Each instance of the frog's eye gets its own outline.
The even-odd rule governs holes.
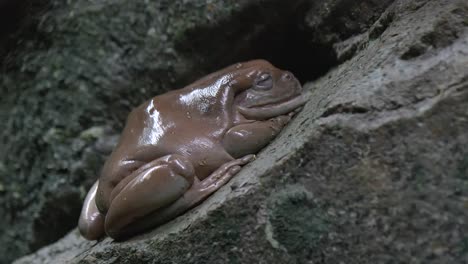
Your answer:
[[[255,83],[254,88],[260,90],[268,90],[272,88],[273,86],[273,80],[271,75],[267,73],[263,73],[265,74],[261,74],[256,80]]]

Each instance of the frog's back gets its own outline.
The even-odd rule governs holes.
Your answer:
[[[131,111],[127,119],[125,127],[122,133],[118,144],[104,166],[102,177],[120,178],[130,170],[134,170],[136,165],[143,164],[169,154],[179,154],[196,159],[201,156],[200,152],[207,152],[211,148],[215,149],[220,148],[219,144],[224,133],[230,126],[231,121],[226,113],[227,109],[222,108],[215,94],[204,91],[200,94],[199,89],[180,89],[152,98]],[[212,95],[203,98],[203,94]],[[116,177],[111,175],[120,175]]]

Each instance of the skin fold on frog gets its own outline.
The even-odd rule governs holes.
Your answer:
[[[92,186],[85,199],[79,222],[79,230],[84,238],[95,241],[106,234],[115,239],[122,239],[165,223],[200,203],[230,180],[243,166],[254,159],[254,155],[274,139],[306,101],[306,97],[299,82],[290,72],[281,70],[264,60],[254,60],[233,65],[208,75],[181,89],[168,92],[153,98],[134,109],[129,115],[118,144],[106,161],[98,181]]]

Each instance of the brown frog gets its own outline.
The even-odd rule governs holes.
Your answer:
[[[93,186],[86,197],[79,222],[79,230],[84,237],[91,240],[98,239],[106,233],[114,239],[122,238],[161,224],[172,219],[198,204],[226,183],[246,164],[254,159],[256,153],[268,144],[282,129],[294,114],[306,102],[300,83],[290,72],[281,70],[263,60],[255,60],[236,64],[211,74],[182,89],[169,92],[155,97],[136,108],[130,113],[118,144],[106,162],[99,179]]]

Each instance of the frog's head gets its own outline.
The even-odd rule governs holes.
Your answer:
[[[275,67],[268,62],[263,60],[259,60],[249,63],[252,70],[248,73],[255,77],[251,87],[245,90],[236,96],[235,103],[240,113],[246,118],[256,120],[264,120],[289,113],[301,106],[306,102],[306,96],[303,95],[302,88],[300,83],[291,72],[282,70]]]

